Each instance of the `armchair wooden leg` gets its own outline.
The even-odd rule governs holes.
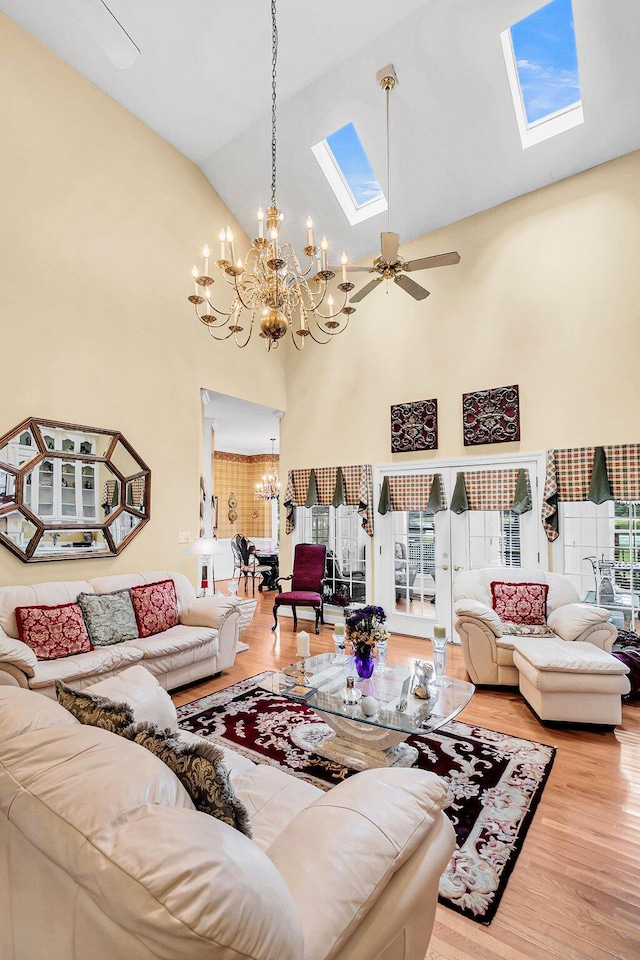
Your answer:
[[[294,631],[297,629],[297,614],[296,607],[292,606],[293,619]]]
[[[321,615],[321,611],[318,607],[315,612],[315,631],[316,635],[319,634],[319,622]]]
[[[273,612],[274,620],[274,624],[271,628],[272,632],[276,630],[278,625],[277,613],[278,609],[277,605],[274,604],[272,612]]]

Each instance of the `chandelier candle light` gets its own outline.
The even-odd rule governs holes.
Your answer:
[[[328,266],[328,240],[323,236],[319,247],[315,246],[312,217],[306,219],[306,244],[302,252],[307,259],[304,270],[292,244],[281,240],[280,227],[285,215],[278,207],[276,197],[277,165],[276,111],[277,101],[276,78],[278,43],[276,16],[276,0],[271,0],[272,38],[272,72],[271,199],[265,215],[261,206],[257,211],[258,231],[244,259],[237,259],[232,232],[229,227],[219,233],[220,255],[215,265],[232,291],[231,303],[227,312],[213,305],[209,292],[214,280],[209,274],[209,246],[203,248],[203,272],[193,265],[194,293],[187,298],[194,304],[197,317],[208,329],[211,336],[218,340],[233,338],[240,348],[247,346],[257,322],[260,328],[259,336],[266,340],[267,350],[277,346],[289,330],[296,349],[301,350],[308,335],[317,343],[326,344],[336,335],[344,331],[355,308],[349,304],[349,294],[355,285],[347,280],[347,255],[343,253],[341,259],[342,278],[336,289],[343,295],[341,306],[336,306],[328,285],[335,277],[337,268]],[[248,325],[246,329],[241,322],[244,318]]]

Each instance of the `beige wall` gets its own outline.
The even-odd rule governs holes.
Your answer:
[[[202,433],[200,386],[284,409],[283,351],[267,356],[260,339],[241,352],[231,343],[213,343],[185,298],[192,292],[191,266],[204,241],[212,247],[220,225],[238,226],[197,167],[5,17],[0,15],[0,126],[2,132],[0,268],[1,380],[0,435],[29,415],[121,429],[152,470],[152,520],[119,558],[25,565],[0,548],[0,584],[83,578],[133,570],[172,568],[196,577],[197,564],[176,541],[179,530],[197,537]]]
[[[640,438],[638,415],[640,395],[640,269],[640,151],[400,246],[405,259],[458,249],[462,259],[460,265],[414,274],[432,293],[425,301],[416,302],[394,285],[374,291],[358,308],[347,331],[330,344],[287,358],[287,413],[281,425],[282,476],[291,467],[367,462],[382,463],[543,450],[556,446],[635,442]],[[521,442],[472,448],[462,446],[461,395],[465,391],[518,383],[521,397]],[[390,404],[438,397],[439,449],[436,453],[390,454]],[[291,538],[285,537],[281,569],[287,570]]]

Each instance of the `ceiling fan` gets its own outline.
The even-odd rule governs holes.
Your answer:
[[[348,267],[348,271],[374,273],[378,275],[350,298],[352,304],[362,300],[384,280],[391,280],[417,300],[425,299],[430,294],[427,290],[406,274],[411,272],[459,263],[460,257],[457,251],[406,261],[398,254],[399,244],[399,234],[390,231],[390,162],[389,139],[389,94],[398,82],[394,67],[390,64],[377,73],[377,79],[386,96],[386,119],[387,189],[388,217],[387,232],[381,232],[381,254],[374,261],[372,267]]]

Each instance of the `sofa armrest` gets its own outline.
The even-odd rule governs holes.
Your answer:
[[[231,611],[222,619],[218,628],[218,655],[216,667],[217,671],[225,670],[232,666],[235,661],[237,644],[239,635],[240,615],[237,607]]]
[[[574,641],[580,639],[584,631],[597,624],[604,624],[609,620],[610,612],[602,607],[585,603],[576,602],[563,605],[548,614],[547,621],[550,628],[565,641]]]
[[[298,813],[279,835],[267,852],[289,888],[303,932],[305,960],[331,960],[356,931],[394,876],[429,835],[440,822],[447,791],[446,784],[434,774],[414,769],[370,769],[340,784]],[[322,897],[318,898],[318,876],[322,878]]]
[[[37,665],[37,657],[32,649],[21,641],[10,637],[0,627],[0,663],[8,663],[22,671],[27,677],[32,678],[35,674],[35,669]]]
[[[470,617],[476,620],[480,620],[484,624],[491,630],[496,637],[502,636],[503,631],[501,621],[493,608],[477,600],[464,598],[455,602],[454,611],[458,617]]]

